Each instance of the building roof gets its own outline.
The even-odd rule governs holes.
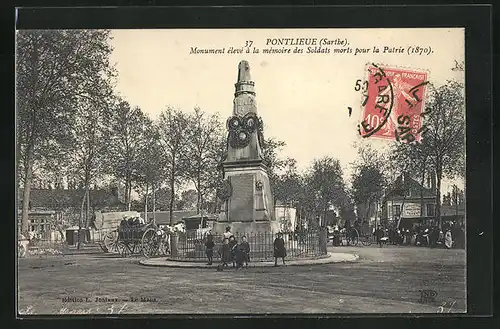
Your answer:
[[[30,208],[63,209],[61,208],[76,207],[81,206],[85,190],[81,189],[32,189],[30,192]],[[113,206],[121,204],[117,197],[112,194],[111,190],[103,189],[96,190],[92,189],[89,191],[90,195],[90,203],[94,206]],[[18,189],[18,201],[20,207],[22,205],[24,189]]]
[[[392,183],[387,192],[384,199],[390,199],[390,200],[406,198],[420,198],[422,193],[423,198],[435,198],[435,193],[432,189],[424,187],[417,181],[407,175],[401,175]],[[410,193],[408,196],[408,191]]]

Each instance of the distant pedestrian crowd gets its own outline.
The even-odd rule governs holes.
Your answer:
[[[414,246],[435,248],[440,247],[451,249],[465,249],[465,227],[455,222],[445,222],[440,229],[438,225],[423,225],[411,227],[403,227],[399,228],[394,226],[386,226],[380,225],[372,231],[373,240],[381,247],[386,244]],[[342,236],[341,232],[343,232],[348,245],[355,238],[354,235],[361,234],[362,230],[358,221],[352,227],[349,221],[346,221],[343,228],[339,228],[336,224],[333,229],[332,242],[334,246],[338,246],[342,244],[341,240]]]

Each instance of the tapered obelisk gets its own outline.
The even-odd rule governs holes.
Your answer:
[[[218,222],[214,226],[213,231],[218,232],[223,232],[226,226],[230,225],[233,232],[261,232],[265,231],[278,232],[279,224],[275,221],[273,199],[269,181],[262,155],[263,131],[263,120],[257,116],[257,108],[255,98],[254,83],[251,79],[248,61],[240,61],[238,68],[238,76],[236,84],[233,104],[233,115],[227,119],[228,136],[227,143],[227,156],[223,164],[224,172],[224,190],[222,199],[224,200]]]

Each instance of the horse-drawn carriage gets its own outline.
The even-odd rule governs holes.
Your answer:
[[[329,240],[332,240],[333,245],[340,246],[348,245],[353,246],[357,246],[361,242],[363,246],[368,246],[372,244],[372,236],[368,233],[363,233],[363,228],[349,227],[340,228],[337,226],[333,227],[329,227],[328,230]]]
[[[153,222],[145,223],[141,221],[138,214],[130,216],[126,219],[127,215],[123,215],[117,227],[116,224],[116,215],[114,216],[113,225],[105,230],[101,228],[104,232],[100,241],[101,248],[104,252],[117,253],[124,257],[134,254],[141,254],[146,257],[162,256],[168,254],[169,238],[169,233],[174,232],[168,227],[159,227]]]

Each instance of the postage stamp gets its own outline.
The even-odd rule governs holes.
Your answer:
[[[370,137],[391,140],[397,140],[410,143],[422,141],[424,103],[428,81],[428,72],[424,70],[414,70],[391,67],[371,63],[366,66],[367,77],[363,86],[361,120],[359,132],[362,137]]]

